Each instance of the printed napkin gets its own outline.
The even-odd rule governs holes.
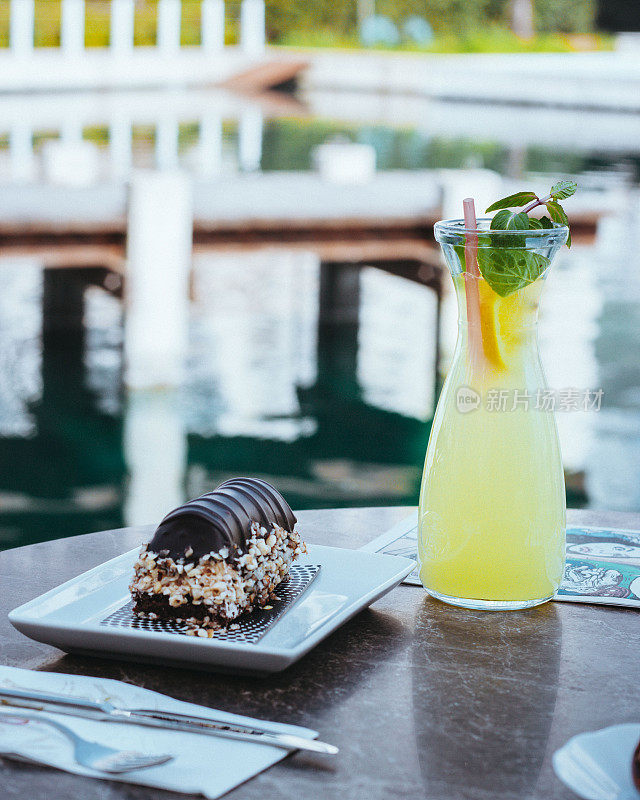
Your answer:
[[[167,753],[174,755],[174,759],[165,764],[120,775],[107,774],[82,767],[74,761],[72,744],[60,733],[49,726],[33,721],[22,723],[17,721],[18,709],[11,709],[11,716],[0,712],[0,756],[33,761],[77,774],[96,778],[150,786],[183,793],[203,795],[208,798],[217,798],[285,757],[288,752],[281,748],[206,735],[162,730],[134,725],[96,721],[47,712],[47,716],[62,723],[81,736],[107,746],[154,754]],[[0,666],[0,686],[73,695],[100,701],[108,701],[119,707],[163,710],[206,717],[213,717],[211,709],[182,701],[118,681],[91,677],[33,671]],[[289,733],[311,739],[317,737],[317,732],[296,726],[261,722],[262,726],[274,732]],[[216,711],[215,717],[246,724],[257,723],[250,718]]]

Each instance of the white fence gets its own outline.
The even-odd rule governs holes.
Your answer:
[[[10,49],[14,55],[20,57],[29,56],[34,51],[35,0],[10,0]],[[75,56],[84,50],[85,26],[85,0],[62,0],[61,23],[61,54]],[[180,48],[181,12],[182,0],[157,0],[157,48],[165,54],[175,54]],[[265,47],[265,15],[264,0],[242,0],[240,24],[241,38],[240,47],[247,52],[260,53]],[[134,26],[135,0],[111,0],[110,33],[110,49],[116,53],[128,53],[134,46]],[[202,0],[201,37],[202,47],[208,50],[220,50],[224,45],[225,11],[224,0]]]
[[[241,0],[238,47],[225,47],[225,0],[201,0],[201,44],[197,46],[180,46],[182,0],[158,0],[156,45],[152,47],[134,46],[135,0],[111,0],[109,48],[85,48],[85,0],[62,0],[61,21],[61,42],[59,48],[35,48],[35,0],[11,0],[9,46],[0,50],[0,91],[19,91],[42,89],[96,88],[159,85],[165,83],[209,83],[224,80],[262,56],[265,48],[265,0]]]

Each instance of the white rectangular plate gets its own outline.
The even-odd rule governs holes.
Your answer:
[[[12,611],[8,616],[13,626],[29,637],[67,651],[99,656],[214,670],[255,673],[277,672],[291,665],[347,620],[398,585],[413,568],[413,564],[405,558],[309,544],[307,553],[296,564],[321,565],[314,580],[259,641],[254,643],[202,638],[158,631],[103,625],[103,621],[129,601],[129,584],[138,550],[133,550],[92,569]]]

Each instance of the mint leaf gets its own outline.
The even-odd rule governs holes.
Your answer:
[[[568,225],[568,219],[566,214],[563,209],[558,202],[551,200],[546,203],[547,209],[551,218],[556,222],[563,225]]]
[[[548,201],[546,204],[547,209],[552,220],[562,225],[569,227],[569,222],[566,214],[558,202],[552,201]],[[569,233],[566,244],[570,249],[571,243],[571,234]]]
[[[479,248],[477,255],[479,270],[486,281],[499,296],[505,297],[537,280],[549,266],[550,260],[534,252],[515,248]]]
[[[524,191],[513,194],[497,201],[487,208],[485,213],[501,209],[523,206],[530,202],[538,199],[535,193],[528,191]]]
[[[527,214],[523,212],[518,213],[511,211],[505,209],[497,212],[491,222],[490,228],[493,230],[529,230],[529,219]]]
[[[577,183],[574,181],[566,180],[562,180],[553,185],[550,192],[551,197],[555,200],[563,200],[573,195],[577,189]]]
[[[536,218],[529,218],[529,230],[540,229],[552,229],[553,225],[552,221],[546,215],[538,219]]]

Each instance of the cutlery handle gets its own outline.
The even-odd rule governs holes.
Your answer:
[[[166,722],[174,722],[187,724],[195,731],[200,729],[222,731],[226,730],[252,734],[272,734],[277,733],[266,727],[260,727],[256,719],[256,724],[247,724],[235,721],[231,722],[222,718],[208,717],[202,717],[161,710],[143,709],[131,709],[130,712],[136,716],[140,716]]]
[[[42,703],[51,703],[76,708],[98,711],[104,711],[103,704],[88,699],[68,696],[60,694],[37,692],[28,690],[0,687],[0,704],[5,698],[6,700],[23,701],[30,704],[22,707],[38,708],[33,704]],[[16,705],[16,703],[6,703],[12,705]]]
[[[339,751],[338,747],[318,740],[308,739],[293,735],[287,734],[269,734],[267,733],[262,735],[269,739],[273,738],[276,746],[292,749],[297,749],[329,755],[336,755]]]
[[[157,727],[171,728],[193,733],[213,735],[270,745],[290,750],[297,749],[326,754],[336,754],[339,750],[335,746],[316,740],[270,730],[252,725],[170,712],[140,709],[125,712],[130,722],[142,722]],[[120,710],[115,711],[116,716]]]
[[[57,721],[38,713],[24,713],[24,711],[20,711],[13,713],[7,710],[1,710],[0,715],[10,718],[34,721],[51,727],[63,733],[75,745],[83,741],[74,731]]]

